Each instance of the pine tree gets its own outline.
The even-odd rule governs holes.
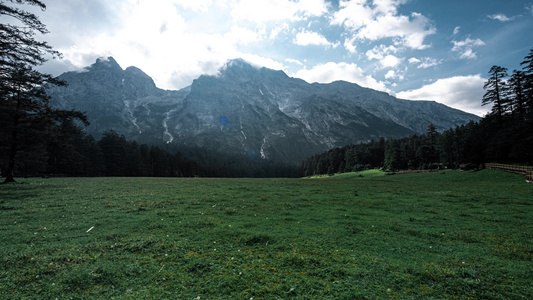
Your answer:
[[[125,137],[112,130],[105,133],[98,143],[101,150],[105,163],[105,174],[108,176],[125,176],[128,167],[127,162],[127,141]]]
[[[505,112],[507,103],[506,94],[506,86],[504,80],[504,78],[508,76],[507,72],[507,68],[502,67],[494,65],[489,72],[490,77],[484,85],[483,87],[486,91],[483,97],[482,101],[482,105],[493,104],[491,113],[497,117],[500,128],[503,126],[503,116]]]
[[[45,25],[33,14],[20,9],[15,6],[8,6],[5,1],[18,5],[26,4],[36,6],[44,10],[46,6],[39,0],[7,0],[0,2],[0,15],[3,22],[8,20],[20,25],[13,25],[8,23],[0,23],[0,110],[2,114],[0,121],[0,140],[3,145],[7,145],[0,154],[8,158],[8,165],[5,182],[14,182],[14,175],[16,155],[21,147],[35,144],[37,140],[42,140],[47,131],[58,117],[82,117],[83,121],[87,121],[80,113],[52,110],[48,102],[49,98],[46,94],[44,88],[48,84],[62,84],[62,82],[48,74],[44,74],[33,69],[47,61],[46,56],[58,57],[61,55],[45,42],[37,41],[34,37],[37,33],[42,34],[48,33]]]
[[[525,109],[530,121],[533,121],[533,47],[529,53],[524,59],[521,63],[524,74],[524,84],[523,88],[524,102],[526,105]]]
[[[525,116],[525,111],[527,103],[526,102],[526,97],[524,91],[526,81],[526,77],[525,72],[517,70],[513,70],[513,74],[509,80],[510,102],[513,113],[517,115],[519,119],[523,119]]]
[[[385,155],[384,160],[384,167],[389,170],[396,170],[400,168],[401,160],[400,162],[401,157],[401,153],[400,146],[398,141],[394,139],[390,139],[386,144],[384,154]]]

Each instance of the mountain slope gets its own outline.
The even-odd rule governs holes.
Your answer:
[[[67,72],[58,77],[69,84],[65,87],[52,86],[48,89],[48,93],[51,97],[51,105],[66,109],[76,109],[87,113],[91,124],[87,129],[88,133],[98,137],[107,130],[114,130],[128,137],[148,141],[162,140],[170,138],[164,135],[165,129],[163,120],[166,113],[174,108],[186,97],[186,91],[168,91],[157,88],[151,77],[136,67],[129,67],[124,71],[113,58],[100,58],[92,65],[88,67],[82,72]]]
[[[157,88],[151,78],[139,69],[132,67],[123,70],[113,58],[98,60],[83,72],[68,72],[59,77],[70,84],[66,87],[53,87],[49,89],[53,104],[63,108],[72,108],[87,112],[92,125],[86,130],[97,137],[107,130],[112,129],[130,138],[145,142],[161,141],[183,145],[193,145],[230,153],[244,154],[253,157],[296,163],[311,155],[334,147],[376,139],[380,137],[395,138],[426,131],[428,125],[432,123],[440,130],[463,124],[479,117],[429,101],[413,101],[401,100],[384,93],[361,87],[355,84],[340,81],[329,84],[310,84],[300,79],[292,78],[281,71],[255,67],[240,59],[231,60],[222,68],[217,76],[200,76],[188,87],[179,91],[168,91]]]

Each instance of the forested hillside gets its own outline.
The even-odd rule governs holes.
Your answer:
[[[462,165],[469,165],[476,168],[487,162],[516,163],[533,165],[533,48],[521,64],[524,69],[514,70],[510,77],[505,67],[493,66],[489,72],[489,78],[484,86],[486,93],[480,101],[483,105],[492,105],[492,109],[482,120],[453,128],[438,133],[433,125],[429,126],[426,133],[422,135],[414,135],[405,138],[374,141],[332,149],[326,152],[312,157],[303,162],[302,169],[305,176],[316,174],[328,174],[354,171],[372,168],[383,168],[389,170],[412,169],[427,169],[440,167],[456,168]]]
[[[300,175],[298,167],[263,160],[251,159],[246,157],[226,155],[212,152],[198,148],[176,148],[166,144],[157,145],[139,144],[135,141],[128,141],[124,136],[112,131],[106,132],[100,140],[96,140],[90,135],[84,134],[82,130],[71,122],[58,124],[52,129],[54,135],[41,151],[34,151],[22,152],[18,161],[16,173],[20,176],[41,176],[45,177],[70,176],[82,177],[105,176],[151,177],[296,177]]]

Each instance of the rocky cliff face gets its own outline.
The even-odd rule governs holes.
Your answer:
[[[53,87],[49,89],[53,105],[67,109],[73,108],[87,113],[91,123],[87,131],[97,137],[107,130],[113,129],[129,138],[145,142],[163,141],[169,143],[198,146],[230,153],[238,153],[254,157],[296,163],[311,155],[334,147],[376,139],[380,137],[401,137],[412,134],[425,132],[429,124],[433,123],[437,129],[445,129],[466,123],[479,117],[429,101],[410,101],[397,99],[387,94],[346,82],[336,82],[329,84],[310,84],[302,80],[288,77],[284,72],[254,67],[240,59],[228,61],[217,76],[201,76],[188,87],[179,91],[168,91],[157,88],[151,78],[139,69],[132,67],[123,70],[112,57],[98,60],[83,72],[68,72],[59,77],[70,84],[66,87]]]
[[[123,70],[113,58],[100,58],[92,65],[81,72],[67,72],[58,77],[69,84],[65,87],[50,87],[47,92],[51,97],[51,105],[65,109],[75,109],[87,113],[91,123],[86,132],[98,137],[107,130],[114,130],[128,137],[145,141],[152,141],[164,139],[165,128],[163,122],[166,113],[172,109],[185,98],[186,91],[168,91],[157,88],[151,78],[138,68],[132,67]]]

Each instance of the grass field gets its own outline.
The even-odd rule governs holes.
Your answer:
[[[100,178],[20,179],[21,184],[0,185],[0,299],[110,298],[131,299],[294,299],[457,298],[528,299],[533,298],[533,184],[526,184],[524,176],[489,170],[475,172],[449,171],[431,173],[383,176],[375,171],[313,179]]]

